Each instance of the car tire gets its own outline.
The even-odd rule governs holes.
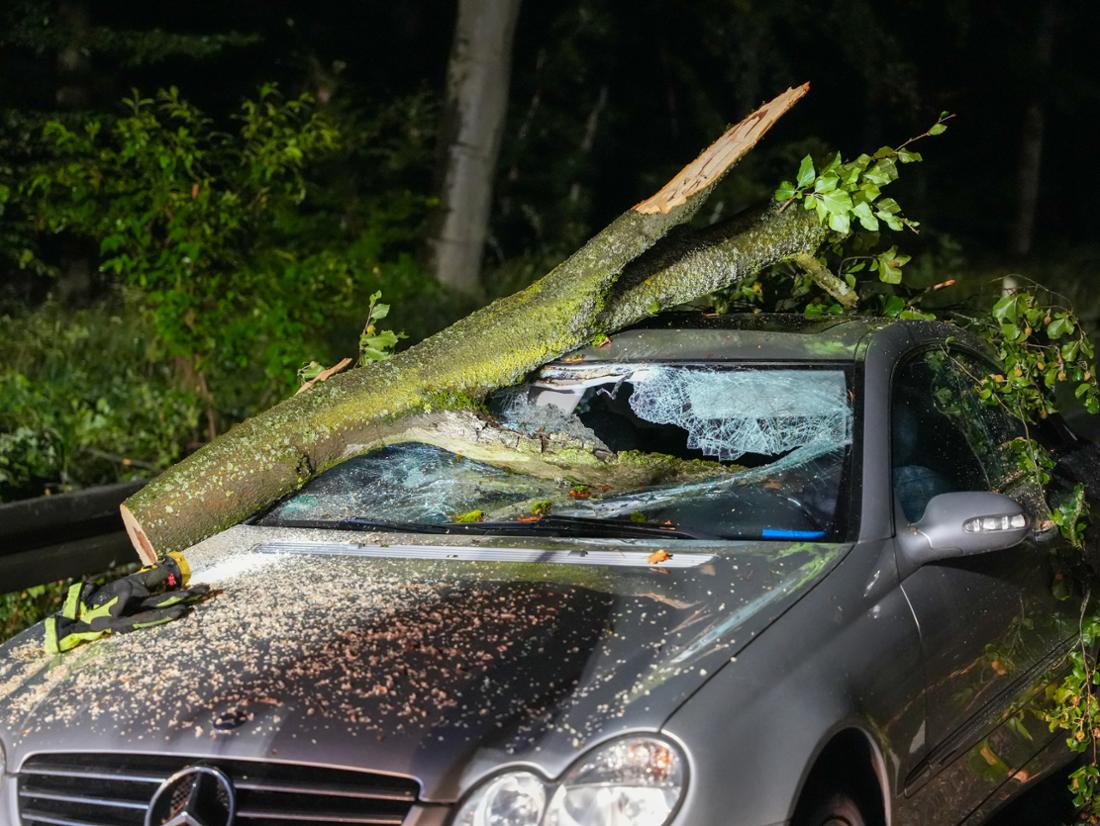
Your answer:
[[[798,826],[867,826],[868,822],[864,816],[857,801],[847,793],[841,792],[834,792],[821,798],[816,804],[810,807],[808,816],[798,821]]]

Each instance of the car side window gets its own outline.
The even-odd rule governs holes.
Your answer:
[[[987,476],[953,410],[952,397],[959,382],[958,370],[952,365],[942,350],[916,356],[898,368],[893,379],[891,406],[892,471],[895,493],[908,521],[919,521],[929,500],[940,493],[989,489]]]
[[[982,402],[980,380],[996,368],[968,352],[937,350],[925,352],[903,364],[895,374],[892,402],[892,438],[894,490],[909,521],[919,520],[929,499],[940,493],[969,490],[990,490],[1007,494],[1021,503],[1036,520],[1047,517],[1044,493],[1023,470],[1019,456],[1020,440],[1027,435],[1021,422],[1001,407]]]
[[[996,367],[967,352],[952,352],[947,355],[947,363],[953,370],[953,393],[950,398],[950,404],[984,470],[990,490],[1010,496],[1022,505],[1037,525],[1050,517],[1044,490],[1026,470],[1022,458],[1025,441],[1029,436],[1034,439],[1035,449],[1048,453],[1046,431],[1041,422],[1027,429],[1021,421],[1000,405],[984,403],[980,397],[980,378],[999,372]]]

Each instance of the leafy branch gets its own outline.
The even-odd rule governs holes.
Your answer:
[[[943,111],[936,122],[926,131],[908,139],[896,148],[884,145],[872,155],[861,154],[851,161],[842,162],[840,152],[836,153],[818,170],[809,154],[802,159],[795,181],[782,181],[773,196],[783,210],[800,201],[804,209],[815,211],[821,223],[843,236],[850,232],[854,222],[869,232],[878,232],[882,223],[895,232],[908,228],[916,232],[918,223],[902,215],[900,206],[894,198],[881,197],[882,188],[899,179],[898,165],[922,161],[922,155],[907,148],[921,139],[940,134],[947,130],[946,121],[954,116]]]

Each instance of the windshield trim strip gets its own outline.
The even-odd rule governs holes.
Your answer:
[[[271,541],[255,545],[251,550],[255,553],[363,557],[369,558],[438,561],[511,563],[540,563],[616,567],[651,567],[685,569],[699,567],[713,561],[716,557],[714,553],[678,552],[657,563],[650,562],[653,551],[617,551],[602,550],[582,551],[516,548],[489,548],[465,546],[431,546],[399,543],[386,545],[324,542],[285,542]]]

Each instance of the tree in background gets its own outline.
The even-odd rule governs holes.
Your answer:
[[[488,229],[493,188],[507,110],[513,38],[521,0],[460,0],[447,73],[444,115],[440,132],[441,178],[439,215],[430,242],[433,275],[441,283],[465,293],[480,293],[480,270]]]

